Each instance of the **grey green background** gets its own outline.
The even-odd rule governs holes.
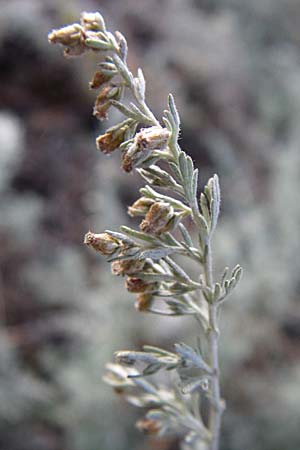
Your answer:
[[[171,349],[174,342],[184,339],[192,345],[195,329],[188,319],[165,320],[137,313],[133,307],[134,299],[124,291],[122,279],[111,277],[109,268],[101,258],[82,245],[83,234],[89,229],[99,231],[129,222],[125,207],[137,198],[140,179],[121,173],[119,154],[106,157],[96,152],[93,139],[106,127],[91,117],[94,94],[87,88],[97,61],[93,55],[78,59],[65,60],[60,49],[47,44],[47,30],[78,20],[81,10],[102,12],[111,30],[120,30],[127,36],[130,51],[129,62],[132,69],[142,66],[147,80],[148,102],[158,116],[164,109],[168,92],[173,91],[182,117],[182,147],[191,154],[199,169],[202,184],[216,171],[220,176],[222,191],[222,214],[214,246],[216,272],[239,263],[244,267],[244,276],[238,289],[224,308],[221,331],[222,388],[228,404],[223,427],[222,450],[300,450],[300,380],[299,239],[300,217],[299,199],[300,177],[300,0],[145,0],[75,1],[1,0],[0,5],[0,213],[1,266],[0,289],[0,450],[177,450],[178,442],[168,438],[160,442],[144,439],[133,426],[139,412],[123,402],[101,380],[105,364],[117,349],[138,347],[147,342]],[[112,112],[109,125],[119,118]]]

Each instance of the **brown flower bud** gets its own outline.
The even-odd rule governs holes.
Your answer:
[[[124,126],[117,130],[111,131],[109,131],[104,134],[97,137],[96,142],[97,149],[106,154],[108,154],[112,152],[118,148],[122,143],[124,141],[125,133],[126,132],[128,127]]]
[[[128,213],[131,217],[140,216],[144,216],[148,212],[150,208],[155,202],[154,200],[146,197],[142,197],[133,203],[133,205],[128,207]]]
[[[139,430],[145,434],[150,435],[157,435],[161,429],[161,424],[158,420],[145,418],[138,421],[137,420],[136,426]]]
[[[53,30],[49,33],[48,38],[49,42],[53,44],[58,43],[62,45],[66,46],[65,53],[64,51],[65,56],[76,56],[82,54],[86,49],[84,38],[84,32],[82,28],[79,24],[73,24],[59,29]]]
[[[61,28],[59,29],[55,29],[48,35],[48,39],[50,43],[58,43],[67,46],[72,46],[77,44],[80,42],[82,34],[82,27],[78,24],[73,24]]]
[[[134,167],[141,167],[145,159],[151,155],[152,150],[163,150],[167,145],[168,140],[170,133],[167,129],[156,126],[152,126],[154,127],[145,128],[135,135],[134,141],[123,151],[122,158],[122,166],[125,172],[131,172]]]
[[[143,312],[148,310],[152,303],[154,299],[153,295],[149,294],[141,293],[137,296],[135,304],[135,308],[139,311]]]
[[[105,31],[105,25],[104,20],[103,18],[99,12],[93,13],[83,12],[81,15],[81,21],[80,19],[81,25],[86,29],[84,30],[99,31]]]
[[[135,277],[128,277],[126,281],[126,287],[129,292],[136,293],[142,293],[156,288],[158,284],[154,283],[150,283],[139,278]]]
[[[159,235],[170,230],[173,225],[174,211],[172,206],[167,203],[163,202],[155,202],[150,208],[145,217],[145,219],[141,222],[140,227],[141,231],[152,234]]]
[[[101,71],[97,71],[94,75],[92,80],[89,84],[89,87],[92,89],[97,89],[110,80],[113,76],[113,74],[110,75],[102,73]]]
[[[118,260],[113,262],[112,262],[111,266],[112,272],[115,275],[132,275],[134,274],[142,271],[145,265],[145,261],[143,260]]]
[[[166,148],[170,134],[170,132],[165,128],[157,126],[152,126],[152,127],[141,129],[139,133],[137,133],[135,138],[137,146],[141,150],[145,149],[152,150],[161,150]]]
[[[124,171],[128,173],[132,171],[133,167],[133,159],[131,153],[130,153],[127,148],[122,154],[122,167]]]
[[[92,246],[95,250],[100,252],[103,255],[110,255],[114,253],[120,246],[119,242],[115,239],[111,237],[108,233],[95,234],[89,231],[85,236],[84,239],[84,243],[87,245]]]
[[[120,87],[114,84],[110,83],[109,85],[103,87],[97,97],[95,103],[93,113],[94,117],[95,116],[100,120],[104,120],[107,116],[107,112],[109,108],[111,105],[110,100],[120,98],[121,91]]]

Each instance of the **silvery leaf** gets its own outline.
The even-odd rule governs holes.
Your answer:
[[[167,256],[177,251],[169,247],[158,247],[156,248],[142,251],[139,256],[139,259],[143,259],[150,258],[157,261],[158,260]]]

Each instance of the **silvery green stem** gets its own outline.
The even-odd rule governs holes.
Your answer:
[[[209,450],[218,450],[219,446],[219,440],[221,424],[221,419],[223,408],[220,392],[219,367],[218,344],[219,333],[217,319],[217,304],[213,302],[209,304],[209,329],[208,333],[209,355],[210,364],[213,371],[211,378],[211,394],[209,414],[209,421],[208,426],[211,433],[211,440]],[[209,238],[205,248],[204,263],[204,273],[206,285],[211,288],[213,285],[212,262],[212,256],[210,239]]]
[[[134,93],[134,97],[143,113],[148,117],[149,121],[152,125],[160,126],[160,124],[158,120],[157,120],[152,112],[144,100],[140,98]]]
[[[73,24],[51,32],[48,39],[52,43],[59,43],[65,46],[65,54],[76,56],[90,49],[110,55],[101,62],[90,86],[100,90],[96,100],[94,114],[100,119],[106,118],[108,108],[114,107],[125,116],[125,120],[110,128],[96,140],[97,148],[104,153],[110,153],[119,148],[122,156],[123,168],[127,173],[136,168],[148,185],[140,189],[141,197],[128,209],[131,216],[144,216],[139,231],[126,226],[121,226],[120,232],[107,230],[103,233],[87,233],[83,241],[106,257],[111,264],[113,275],[127,275],[126,286],[130,292],[138,294],[136,305],[138,310],[166,316],[193,315],[206,331],[208,354],[203,354],[200,341],[195,349],[184,343],[175,343],[175,353],[148,345],[143,347],[142,351],[120,351],[115,354],[117,364],[108,364],[105,381],[123,392],[128,402],[149,409],[144,418],[136,424],[142,432],[163,436],[171,431],[183,437],[183,449],[198,450],[218,450],[222,415],[224,406],[220,393],[218,345],[219,333],[217,319],[218,307],[233,290],[241,277],[242,269],[238,264],[228,277],[228,267],[224,271],[221,280],[215,283],[213,279],[211,241],[220,214],[220,191],[218,175],[212,175],[198,198],[198,170],[194,166],[193,159],[179,147],[180,119],[173,96],[169,93],[168,106],[162,118],[163,127],[145,102],[146,83],[141,68],[134,76],[126,64],[127,46],[126,39],[120,32],[112,33],[107,30],[101,14],[83,12],[79,24]],[[157,386],[143,378],[156,373],[160,370],[176,370],[181,384],[174,389]],[[176,259],[177,255],[185,255],[201,265],[203,274],[198,282],[193,280]],[[198,396],[207,389],[208,380],[210,388],[208,423],[203,420]],[[199,233],[199,247],[195,246],[192,238],[182,221],[187,217],[191,218]],[[124,88],[129,88],[134,101],[127,105],[120,102]],[[157,308],[154,297],[164,301],[165,308]],[[194,293],[200,289],[204,297],[198,303]],[[176,227],[180,230],[181,239],[171,233]],[[136,363],[142,366],[142,371],[129,367]],[[116,74],[119,79],[116,84],[111,81]],[[136,127],[141,125],[147,126],[137,132]],[[170,194],[161,193],[160,189],[167,190]],[[161,168],[159,161],[165,164]]]
[[[220,393],[219,370],[218,345],[218,336],[219,334],[217,328],[217,314],[216,305],[210,305],[209,310],[209,315],[211,328],[209,332],[209,343],[210,351],[211,365],[213,369],[213,374],[211,380],[212,401],[211,402],[209,417],[209,428],[212,434],[212,437],[210,450],[218,450],[219,446],[219,439],[221,423],[221,419],[223,407],[222,408]]]
[[[145,98],[145,81],[141,69],[138,70],[138,76],[136,79],[130,71],[125,61],[120,58],[118,54],[118,47],[113,48],[116,52],[113,56],[114,62],[120,74],[126,83],[138,105],[140,110],[143,114],[148,120],[150,125],[160,126],[159,122],[154,115],[146,103]]]

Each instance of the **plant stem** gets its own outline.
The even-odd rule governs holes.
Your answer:
[[[218,345],[218,339],[219,333],[217,327],[217,314],[216,305],[210,305],[209,308],[210,327],[209,336],[209,345],[210,353],[211,365],[213,369],[213,374],[211,380],[211,395],[212,395],[210,408],[209,419],[209,429],[211,432],[212,438],[211,443],[210,450],[218,450],[219,446],[219,439],[221,423],[221,419],[223,408],[220,393],[219,370]]]
[[[217,319],[217,305],[214,303],[209,303],[209,329],[208,333],[209,355],[210,364],[213,370],[213,373],[211,379],[211,394],[208,427],[211,433],[211,440],[209,450],[219,450],[219,440],[221,424],[221,419],[223,408],[222,400],[220,394],[219,366],[218,345],[218,341],[219,333]],[[209,238],[205,248],[204,263],[204,274],[207,287],[212,288],[213,284],[212,261],[211,244]]]
[[[149,118],[149,123],[152,125],[157,126],[161,126],[159,122],[154,115],[143,99],[143,101],[139,99],[137,95],[135,94],[134,90],[132,90],[134,97],[140,107],[141,111]]]

